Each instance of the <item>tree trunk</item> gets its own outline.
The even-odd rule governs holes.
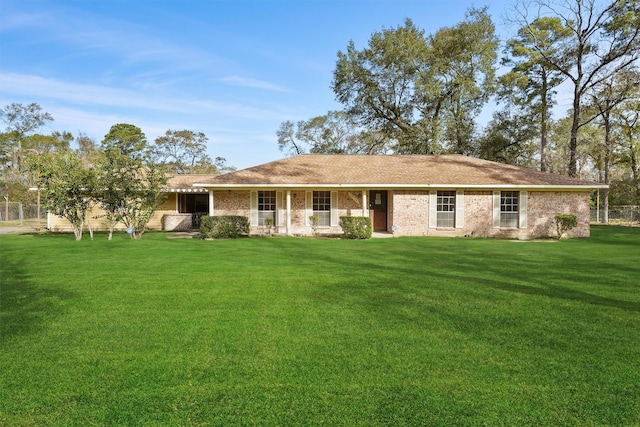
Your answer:
[[[636,203],[640,203],[640,168],[638,164],[636,156],[632,152],[631,157],[631,163],[632,179],[635,186],[635,198]]]
[[[604,171],[604,183],[609,185],[610,177],[610,170],[611,154],[612,150],[610,144],[610,129],[611,129],[609,117],[609,110],[603,114],[605,133],[605,142]],[[603,206],[603,216],[602,223],[607,224],[609,223],[609,188],[604,189]]]
[[[573,177],[577,177],[577,158],[578,154],[577,149],[577,139],[580,122],[580,101],[579,84],[577,81],[575,84],[573,106],[573,114],[571,131],[569,145],[569,153],[570,157],[569,161],[568,170],[569,176]]]
[[[78,241],[82,239],[84,223],[85,222],[81,221],[78,223],[73,223],[73,228],[74,232],[75,240]]]
[[[540,150],[540,169],[543,173],[547,171],[547,161],[546,159],[547,155],[546,151],[547,143],[547,122],[546,105],[544,105],[543,108],[541,122]]]
[[[542,78],[541,109],[541,114],[540,145],[540,169],[543,173],[547,171],[546,151],[547,143],[547,131],[548,109],[548,105],[547,100],[548,92],[547,75],[543,70]]]

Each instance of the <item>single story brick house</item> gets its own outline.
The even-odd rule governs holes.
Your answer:
[[[198,227],[198,218],[202,215],[241,215],[250,218],[251,234],[266,234],[265,218],[273,218],[273,233],[285,235],[309,235],[313,233],[309,217],[315,215],[319,220],[318,231],[323,234],[343,234],[339,222],[340,216],[371,216],[375,232],[392,233],[397,236],[467,236],[529,239],[556,235],[555,216],[559,214],[575,214],[579,225],[568,233],[574,237],[589,237],[590,195],[593,190],[607,187],[602,184],[459,155],[316,155],[306,154],[279,160],[238,171],[220,175],[179,175],[169,178],[166,190],[168,197],[147,226],[151,229],[186,230]],[[51,230],[70,230],[71,226],[64,219],[50,215],[48,225]],[[94,210],[90,216],[99,218],[101,212]],[[94,228],[101,228],[99,219],[94,219]]]
[[[194,188],[207,189],[209,215],[241,215],[250,218],[252,235],[265,233],[265,218],[273,218],[274,232],[286,235],[310,235],[312,231],[309,216],[319,217],[319,232],[323,234],[342,234],[339,216],[371,216],[375,232],[385,232],[400,236],[475,236],[526,239],[556,235],[555,216],[559,214],[575,214],[579,225],[569,233],[575,237],[588,237],[590,233],[590,191],[607,186],[597,183],[459,155],[309,155],[305,154],[268,163],[193,183]]]

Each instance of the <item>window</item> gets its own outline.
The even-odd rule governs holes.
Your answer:
[[[273,218],[273,225],[275,225],[276,199],[276,191],[258,191],[258,223],[261,227],[265,225],[265,218]]]
[[[183,213],[209,213],[209,205],[208,194],[178,194],[178,212]]]
[[[313,201],[312,205],[313,215],[318,217],[318,226],[331,226],[331,191],[313,191]]]
[[[519,216],[519,191],[502,191],[500,194],[500,228],[518,228],[519,224],[518,222]]]
[[[456,191],[437,191],[437,227],[444,227],[451,228],[455,227],[455,207]]]

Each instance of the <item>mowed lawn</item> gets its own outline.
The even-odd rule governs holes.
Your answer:
[[[542,426],[640,425],[640,228],[592,227],[592,239],[551,242],[519,242],[484,239],[403,238],[350,241],[335,239],[264,238],[212,241],[169,238],[170,234],[150,233],[137,242],[122,234],[107,242],[105,235],[77,242],[69,235],[0,235],[1,269],[0,425],[111,425],[134,426],[322,425],[399,426],[435,425]]]

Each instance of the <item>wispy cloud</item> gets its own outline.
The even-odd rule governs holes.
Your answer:
[[[151,109],[156,110],[175,110],[175,106],[158,103],[156,99],[146,99],[141,97],[135,92],[129,90],[113,88],[90,84],[71,83],[44,77],[14,73],[0,73],[1,93],[26,97],[32,96],[34,99],[45,98],[57,99],[78,104],[95,104],[104,106]]]
[[[118,116],[124,112],[147,115],[166,115],[210,117],[225,117],[236,120],[284,120],[285,114],[274,109],[272,104],[263,108],[239,103],[232,103],[206,98],[185,98],[166,96],[148,95],[144,92],[98,85],[73,83],[32,75],[0,72],[0,99],[12,100],[12,98],[41,100],[46,99],[55,101],[58,105],[65,105],[81,111],[107,111],[113,116]]]
[[[230,76],[219,79],[222,82],[231,85],[236,86],[252,88],[260,89],[264,90],[280,92],[292,92],[286,88],[276,84],[264,81],[236,76]]]
[[[5,13],[2,20],[0,20],[0,33],[18,28],[24,28],[36,26],[39,26],[46,21],[46,15],[41,13]]]

